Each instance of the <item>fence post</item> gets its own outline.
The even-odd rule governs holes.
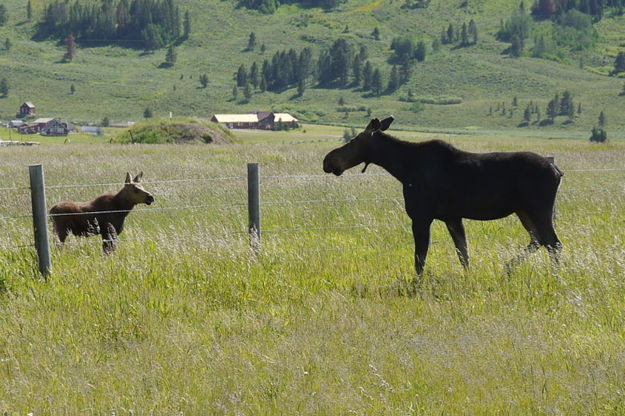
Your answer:
[[[248,163],[247,166],[248,192],[248,210],[249,224],[250,244],[256,251],[260,251],[261,241],[260,205],[260,188],[259,183],[260,179],[259,172],[259,163]]]
[[[552,216],[553,221],[557,220],[556,219],[556,201],[554,201]],[[546,156],[545,158],[555,166],[555,157],[553,156]]]
[[[39,165],[30,165],[29,168],[32,209],[35,242],[35,246],[37,253],[39,265],[39,271],[45,276],[49,275],[51,271],[51,263],[49,242],[48,235],[47,212],[46,208],[45,187],[43,167],[40,163]]]

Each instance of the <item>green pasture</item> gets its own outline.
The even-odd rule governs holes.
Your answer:
[[[443,223],[435,223],[425,276],[413,286],[412,238],[398,182],[373,165],[362,175],[356,167],[339,178],[322,173],[321,158],[339,143],[342,127],[306,126],[292,133],[235,132],[240,141],[229,145],[120,145],[92,138],[90,143],[43,142],[37,147],[0,147],[0,413],[15,414],[442,414],[622,414],[625,410],[625,311],[625,250],[623,244],[625,201],[624,143],[594,145],[585,140],[554,139],[491,134],[459,135],[448,132],[400,132],[401,137],[412,140],[439,138],[470,151],[529,150],[553,157],[565,174],[557,202],[557,230],[564,246],[561,268],[553,270],[543,249],[507,276],[502,268],[529,240],[516,217],[490,222],[466,221],[472,267],[463,272]],[[70,239],[67,247],[52,247],[53,272],[46,280],[38,276],[29,215],[28,164],[43,163],[48,205],[67,199],[83,201],[120,188],[126,172],[144,171],[145,186],[156,198],[155,203],[130,213],[116,253],[103,256],[99,239]],[[259,161],[261,173],[262,250],[256,255],[247,242],[246,165]]]
[[[33,19],[26,21],[26,1],[4,0],[10,20],[0,28],[0,72],[9,84],[9,95],[0,98],[0,121],[12,119],[23,101],[33,101],[40,117],[59,117],[80,123],[98,123],[107,116],[112,122],[139,121],[147,107],[157,116],[209,117],[215,113],[244,112],[259,110],[290,112],[304,122],[361,126],[367,121],[367,114],[394,114],[400,123],[410,128],[505,129],[541,136],[551,131],[564,136],[583,130],[589,135],[601,111],[605,112],[608,137],[622,138],[624,105],[623,78],[608,76],[617,53],[623,49],[625,17],[607,16],[595,25],[600,38],[593,50],[567,52],[567,59],[557,62],[525,56],[517,59],[510,58],[505,52],[509,45],[494,39],[500,23],[520,6],[517,0],[433,0],[427,9],[405,9],[401,0],[349,0],[333,11],[287,5],[268,16],[238,6],[235,0],[219,1],[178,0],[182,12],[191,11],[192,36],[176,47],[177,61],[173,67],[162,67],[167,49],[150,53],[134,48],[132,44],[116,45],[104,41],[79,44],[73,62],[63,62],[64,45],[54,40],[33,41],[36,26],[47,1],[33,1]],[[391,41],[406,33],[426,42],[428,49],[426,61],[413,65],[411,80],[396,91],[376,97],[354,88],[332,89],[320,88],[314,78],[308,81],[303,96],[298,96],[295,87],[275,93],[254,92],[249,100],[244,100],[242,88],[233,100],[234,76],[242,63],[249,69],[253,61],[260,65],[279,51],[311,47],[316,58],[338,38],[345,38],[355,48],[366,47],[371,64],[381,70],[385,85],[390,75]],[[558,117],[553,125],[541,127],[534,113],[530,125],[522,127],[524,109],[530,102],[539,106],[544,120],[546,105],[555,94],[562,94],[566,89],[571,93],[575,103],[581,103],[583,111],[569,124],[566,117]],[[457,28],[475,19],[479,34],[479,42],[472,47],[460,48],[444,45],[436,52],[431,44],[450,23]],[[409,91],[417,99],[440,104],[425,104],[422,112],[406,101]],[[248,36],[253,30],[258,46],[252,51],[246,51]],[[199,75],[208,75],[208,87],[201,88]],[[459,104],[441,105],[449,97],[460,100]],[[505,114],[494,109],[503,103],[507,106]],[[380,40],[373,39],[371,32],[379,28]],[[11,49],[4,48],[5,39],[10,39]],[[526,39],[527,50],[533,45],[533,39]],[[550,22],[537,22],[544,30]],[[516,96],[518,105],[511,105]]]

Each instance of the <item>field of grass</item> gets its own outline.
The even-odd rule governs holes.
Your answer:
[[[79,123],[100,122],[105,116],[114,122],[141,120],[145,108],[150,108],[156,116],[167,116],[171,111],[176,116],[209,117],[215,113],[269,110],[290,112],[305,122],[354,126],[359,127],[366,123],[366,108],[374,114],[395,114],[400,124],[411,128],[496,129],[523,130],[535,135],[552,134],[575,136],[581,130],[588,136],[600,112],[605,111],[609,138],[623,138],[625,97],[620,96],[624,79],[607,76],[617,53],[623,49],[625,18],[606,16],[596,27],[601,37],[596,50],[572,54],[569,59],[561,63],[527,57],[512,59],[503,52],[510,45],[494,40],[499,25],[518,5],[518,0],[433,0],[427,9],[404,9],[400,0],[349,0],[333,12],[293,5],[283,6],[272,16],[236,7],[235,0],[180,0],[181,10],[191,10],[192,30],[190,38],[177,47],[177,61],[173,67],[163,69],[166,49],[150,53],[99,42],[79,45],[75,59],[70,63],[63,62],[64,46],[54,41],[32,41],[36,21],[42,13],[45,1],[33,1],[34,19],[26,22],[26,3],[21,0],[4,0],[9,16],[7,24],[0,28],[0,46],[9,37],[13,46],[8,51],[0,47],[0,72],[9,81],[10,91],[7,98],[0,98],[0,120],[11,119],[23,101],[33,101],[40,116],[68,118]],[[409,33],[427,42],[428,54],[426,61],[415,65],[410,81],[395,92],[377,97],[352,88],[340,89],[319,89],[311,78],[302,97],[297,96],[295,87],[279,93],[254,92],[249,102],[244,102],[241,90],[236,101],[232,99],[233,78],[239,65],[270,60],[276,51],[312,47],[315,57],[341,36],[356,47],[366,46],[372,65],[381,68],[385,81],[389,76],[392,38]],[[565,117],[559,117],[553,126],[539,127],[536,122],[525,128],[516,127],[523,121],[523,111],[530,102],[538,104],[544,118],[546,104],[556,94],[571,91],[575,103],[582,103],[584,112],[571,124],[565,124]],[[477,45],[466,48],[443,47],[437,53],[431,50],[430,44],[450,22],[458,27],[472,19],[476,21],[480,37]],[[451,105],[426,104],[424,111],[414,113],[410,103],[404,102],[409,90],[418,98],[436,101],[446,97],[460,98],[462,103]],[[248,36],[254,31],[258,45],[255,51],[246,51]],[[506,103],[507,114],[490,115],[489,108]],[[209,76],[208,88],[201,88],[198,77],[203,73]],[[365,108],[344,114],[340,107]],[[376,26],[380,32],[380,41],[370,35]],[[511,107],[514,96],[519,100],[518,108]],[[260,52],[260,45],[266,45],[264,54]],[[528,49],[534,40],[527,39]],[[346,105],[337,104],[342,97]]]
[[[553,271],[543,250],[507,276],[502,267],[529,239],[516,218],[487,222],[466,221],[473,268],[464,273],[443,224],[435,222],[426,272],[419,286],[413,287],[412,238],[399,183],[373,165],[362,175],[356,168],[339,178],[322,174],[321,159],[337,143],[343,128],[308,126],[304,130],[266,140],[254,132],[237,132],[240,142],[228,145],[126,145],[103,143],[45,143],[33,148],[0,148],[0,361],[0,413],[17,414],[349,414],[622,414],[625,410],[625,329],[625,253],[623,235],[625,204],[625,144],[616,142],[601,147],[579,140],[402,132],[401,137],[418,140],[437,136],[469,151],[530,149],[553,157],[565,174],[557,203],[557,230],[564,245],[562,267]],[[34,163],[44,163],[48,205],[64,199],[87,200],[101,192],[118,190],[127,172],[144,171],[145,186],[157,200],[131,213],[116,253],[103,256],[98,238],[71,240],[65,248],[52,247],[53,271],[47,282],[37,275],[35,257],[32,244],[27,166]],[[262,250],[254,255],[247,238],[246,163],[256,161],[261,167]]]

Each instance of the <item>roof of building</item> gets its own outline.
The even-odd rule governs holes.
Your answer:
[[[276,122],[280,121],[284,123],[289,123],[298,121],[296,118],[291,115],[287,113],[275,113],[274,116],[274,121]]]
[[[46,124],[53,120],[55,118],[39,118],[33,121],[34,124],[39,124],[46,123]]]
[[[32,105],[32,102],[25,102],[24,104],[30,108],[34,108],[35,107],[33,103]]]
[[[222,123],[237,123],[241,122],[250,123],[258,123],[258,118],[257,114],[215,114],[214,117],[217,122]]]

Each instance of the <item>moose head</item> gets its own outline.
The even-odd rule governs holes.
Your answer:
[[[363,174],[371,160],[370,156],[372,144],[379,132],[387,130],[395,118],[390,116],[381,121],[376,118],[371,120],[364,130],[344,145],[328,153],[324,159],[323,164],[323,168],[326,173],[332,173],[339,176],[346,170],[363,162],[366,164],[362,170]]]

